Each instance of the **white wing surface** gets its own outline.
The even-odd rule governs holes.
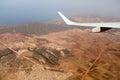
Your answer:
[[[97,27],[93,29],[92,32],[101,32],[101,28],[120,28],[120,22],[107,22],[93,23],[79,23],[71,21],[67,18],[60,12],[58,10],[58,13],[65,22],[67,25],[81,26],[90,27]]]

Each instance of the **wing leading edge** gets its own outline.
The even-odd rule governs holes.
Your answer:
[[[67,25],[79,26],[92,27],[96,27],[92,29],[92,32],[101,32],[103,28],[109,28],[107,29],[114,28],[120,28],[120,22],[107,22],[93,23],[79,23],[71,21],[67,18],[60,12],[58,10],[58,13],[65,22]]]

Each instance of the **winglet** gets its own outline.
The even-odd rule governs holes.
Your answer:
[[[58,13],[65,22],[66,24],[71,25],[75,22],[70,21],[68,18],[66,18],[59,10],[58,12]]]

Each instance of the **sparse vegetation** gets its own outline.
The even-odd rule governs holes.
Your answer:
[[[6,80],[7,77],[11,76],[11,74],[16,74],[16,78],[18,77],[23,80],[28,79],[35,80],[37,76],[39,79],[43,78],[48,80],[49,79],[45,77],[47,76],[51,79],[58,80],[81,80],[82,77],[85,73],[85,76],[84,76],[86,80],[107,80],[109,79],[114,80],[118,80],[120,79],[119,74],[120,76],[120,59],[119,61],[120,55],[120,44],[119,39],[120,41],[120,36],[118,31],[114,32],[111,31],[111,34],[108,32],[100,34],[98,32],[97,34],[89,33],[89,31],[85,29],[83,30],[75,28],[74,29],[68,28],[67,29],[64,25],[54,24],[33,23],[31,24],[26,24],[13,26],[5,27],[0,28],[0,39],[6,46],[5,46],[1,44],[0,47],[0,64],[3,66],[0,66],[0,76],[0,80]],[[11,48],[17,51],[16,52],[16,53],[9,49]],[[100,53],[103,53],[99,56],[99,55]],[[59,77],[61,75],[64,77]],[[101,51],[104,50],[103,52]],[[6,78],[3,77],[5,76]]]

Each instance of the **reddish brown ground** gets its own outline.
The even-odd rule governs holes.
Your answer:
[[[120,33],[119,31],[113,32],[94,33],[92,33],[91,34],[90,29],[85,29],[83,30],[75,28],[74,29],[68,30],[61,32],[52,33],[45,35],[33,35],[30,37],[24,36],[20,34],[1,34],[0,36],[0,40],[5,44],[15,49],[16,49],[15,42],[23,42],[23,49],[27,49],[27,47],[35,45],[36,48],[40,48],[45,47],[55,49],[65,49],[69,50],[72,54],[72,56],[65,56],[60,59],[58,63],[61,65],[57,66],[57,67],[67,72],[72,73],[72,75],[65,80],[82,80],[80,79],[87,80],[118,80],[120,79],[119,75],[120,75],[120,52]],[[8,65],[10,65],[10,63],[21,65],[24,67],[33,65],[33,63],[32,63],[28,61],[28,62],[20,58],[20,60],[18,57],[17,62],[13,60],[13,62],[8,62]],[[9,57],[5,57],[4,61],[2,57],[1,62],[3,64],[5,60],[11,60],[11,56],[14,54],[9,54],[11,55],[6,55]],[[30,56],[34,53],[30,53],[29,51],[24,54],[21,55],[25,56]],[[0,48],[0,50],[3,50],[3,46],[1,43]],[[35,74],[39,74],[40,75],[42,73],[32,71],[35,72],[33,73]],[[32,72],[31,68],[29,68],[28,71],[31,71],[31,74],[28,75],[32,75]],[[20,61],[24,61],[25,65]],[[88,71],[86,75],[85,76],[86,71]],[[98,60],[95,62],[96,58]],[[16,70],[14,74],[17,73]],[[4,71],[3,71],[4,73],[6,72]],[[11,75],[9,74],[8,74],[9,76]],[[35,78],[32,79],[35,80]],[[2,79],[0,79],[0,80],[4,80]],[[25,63],[27,62],[28,64]],[[14,47],[13,45],[14,43]]]

